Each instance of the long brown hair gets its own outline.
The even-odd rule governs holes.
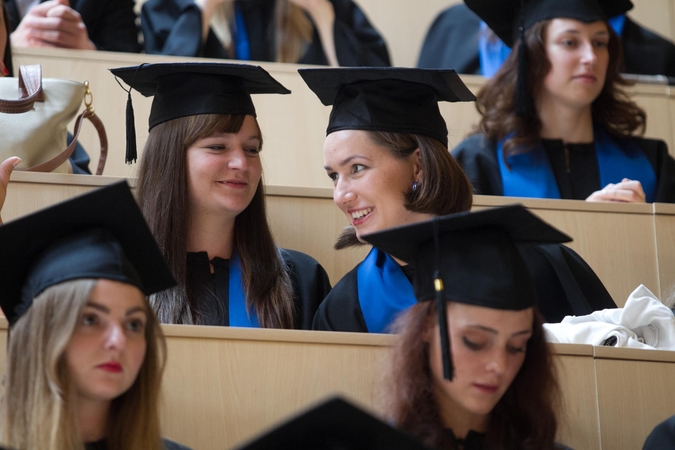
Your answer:
[[[534,148],[539,140],[542,127],[541,119],[535,114],[525,118],[516,116],[514,102],[518,71],[518,56],[520,45],[518,39],[507,59],[498,72],[488,80],[477,96],[476,107],[482,117],[476,131],[482,133],[492,140],[497,141],[505,139],[504,150],[505,156],[526,152]],[[623,57],[620,38],[607,23],[610,38],[608,47],[609,59],[605,83],[601,92],[591,105],[593,123],[603,126],[611,135],[622,138],[627,137],[635,132],[644,133],[646,125],[646,114],[621,88],[633,84],[622,78],[620,73],[623,68]],[[552,67],[546,53],[545,36],[550,20],[536,23],[526,31],[525,37],[528,65],[527,83],[531,99],[537,97],[543,88],[544,79]]]
[[[553,449],[557,425],[555,410],[559,405],[559,388],[550,350],[545,340],[542,316],[535,309],[532,338],[528,341],[525,360],[514,380],[491,413],[486,438],[488,448],[498,450],[504,449],[543,450]],[[419,438],[426,446],[439,447],[447,439],[439,408],[433,393],[433,382],[429,357],[429,344],[423,338],[436,319],[435,302],[421,302],[410,308],[397,319],[393,326],[393,331],[398,334],[397,344],[391,349],[389,365],[386,370],[386,388],[383,392],[384,407],[397,427],[406,430]]]
[[[410,158],[419,147],[421,155],[421,162],[423,178],[415,191],[411,186],[406,192],[402,192],[402,199],[406,208],[410,211],[427,214],[442,215],[471,210],[473,196],[471,185],[460,166],[450,154],[446,146],[435,139],[422,135],[380,131],[365,131],[371,142],[388,150],[396,159],[403,160]],[[354,228],[350,226],[343,231],[335,245],[336,250],[362,244],[357,238]]]
[[[97,280],[84,279],[66,282],[49,287],[35,299],[33,304],[12,328],[7,353],[7,376],[5,384],[5,393],[0,410],[2,418],[2,443],[12,448],[56,450],[85,449],[76,424],[75,407],[75,387],[68,374],[64,353]],[[140,450],[162,450],[158,409],[160,386],[166,358],[166,346],[164,337],[156,318],[146,302],[147,311],[146,340],[146,354],[138,375],[132,386],[111,403],[106,440],[109,448]]]
[[[140,164],[138,180],[138,198],[141,209],[165,258],[179,285],[154,295],[149,299],[161,322],[191,324],[200,323],[200,304],[206,300],[192,296],[186,261],[188,222],[188,209],[186,151],[197,140],[219,133],[236,133],[241,129],[245,115],[234,115],[202,114],[175,119],[155,126],[150,132]],[[286,267],[274,242],[267,220],[262,176],[254,196],[247,208],[236,217],[234,228],[234,247],[240,259],[247,307],[256,311],[261,326],[269,328],[293,328],[294,320],[292,285]]]

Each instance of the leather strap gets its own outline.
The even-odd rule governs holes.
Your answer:
[[[31,65],[29,66],[21,66],[19,74],[19,98],[15,100],[0,99],[0,112],[13,114],[22,113],[32,110],[33,106],[36,101],[44,101],[44,96],[42,86],[41,65]]]
[[[100,156],[98,166],[96,171],[96,175],[102,175],[107,157],[108,144],[107,135],[103,123],[92,110],[84,110],[76,119],[72,142],[65,150],[55,157],[45,162],[26,169],[26,171],[39,172],[51,172],[68,160],[74,151],[80,131],[81,126],[84,119],[88,119],[94,126],[98,133],[100,141]]]

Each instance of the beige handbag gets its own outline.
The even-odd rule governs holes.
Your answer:
[[[96,174],[102,174],[107,154],[107,138],[103,124],[91,108],[92,96],[87,82],[83,83],[62,79],[42,79],[40,65],[20,66],[19,78],[0,78],[0,162],[11,156],[20,156],[23,162],[16,169],[41,172],[68,172],[67,161],[74,151],[82,122],[85,118],[90,120],[98,132],[101,145],[101,154]],[[67,147],[66,142],[67,126],[77,113],[83,100],[86,108],[77,118],[75,123],[72,143]]]

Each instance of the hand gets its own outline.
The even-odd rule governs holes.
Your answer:
[[[630,180],[625,178],[619,183],[615,184],[611,183],[602,189],[591,194],[586,200],[592,202],[618,202],[641,203],[646,203],[646,196],[640,182],[636,180]]]
[[[17,157],[11,157],[4,161],[0,165],[0,212],[5,202],[7,189],[11,174],[15,166],[21,162],[21,159]],[[0,224],[2,224],[2,220],[0,217]]]
[[[86,27],[79,13],[71,8],[67,0],[51,0],[37,5],[30,9],[17,28],[11,35],[12,45],[19,47],[48,47],[96,50],[95,46],[89,39]]]

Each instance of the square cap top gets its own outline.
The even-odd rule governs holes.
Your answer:
[[[349,129],[420,134],[434,138],[447,146],[447,127],[438,107],[438,102],[475,101],[475,97],[458,76],[454,70],[374,67],[299,69],[299,72],[308,86],[319,98],[324,105],[333,105],[326,134],[336,131]]]
[[[340,398],[332,398],[289,420],[238,449],[239,450],[396,450],[431,450],[406,433],[392,427],[359,408]]]
[[[434,286],[435,271],[440,272],[443,282],[445,300],[460,302],[497,309],[518,310],[534,306],[537,302],[536,290],[528,269],[520,255],[517,244],[554,243],[570,242],[571,238],[543,221],[519,204],[504,207],[452,214],[413,224],[389,229],[363,236],[364,240],[386,252],[410,264],[415,268],[413,284],[418,301],[432,300],[436,294]]]
[[[175,285],[175,282],[125,180],[61,203],[0,226],[0,270],[4,281],[0,285],[0,306],[11,324],[27,311],[36,296],[50,286],[67,281],[85,278],[97,279],[102,278],[124,282],[138,287],[146,296]]]
[[[634,7],[630,0],[476,0],[465,0],[466,5],[484,21],[507,46],[512,47],[519,36],[518,30],[521,26],[526,30],[539,21],[557,18],[569,18],[588,23],[608,19],[617,15],[622,14]]]
[[[166,63],[148,64],[110,69],[115,76],[120,78],[133,89],[147,97],[154,96],[149,122],[150,129],[159,124],[176,118],[200,114],[233,114],[256,115],[250,94],[287,94],[291,92],[282,85],[260,66],[242,64],[199,62],[191,63]]]

